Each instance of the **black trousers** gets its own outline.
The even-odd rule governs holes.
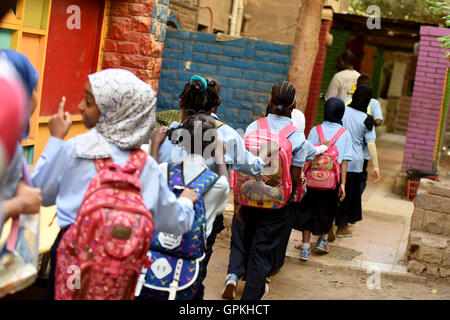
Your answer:
[[[240,224],[234,215],[233,216],[231,230],[232,231],[230,245],[229,263],[228,265],[227,274],[237,274],[238,278],[242,278],[245,274],[245,259],[244,236],[244,225]]]
[[[341,202],[338,208],[335,222],[336,226],[341,227],[345,227],[349,223],[354,223],[362,220],[362,209],[361,194],[360,189],[361,183],[362,173],[347,172],[347,181],[345,188],[346,196],[343,202]]]
[[[50,253],[50,266],[48,282],[46,292],[46,299],[49,300],[54,300],[55,296],[55,278],[56,260],[56,256],[58,247],[63,235],[67,229],[61,229],[58,234],[51,248]]]
[[[274,261],[272,269],[270,274],[274,274],[278,272],[283,266],[285,261],[286,253],[290,237],[294,224],[296,220],[296,211],[292,210],[292,206],[298,205],[295,203],[290,203],[288,211],[288,216],[283,229],[279,237],[279,244],[274,250]]]
[[[210,235],[208,236],[206,246],[206,252],[205,257],[201,264],[200,274],[201,282],[200,286],[193,300],[203,300],[205,287],[204,288],[203,282],[206,278],[207,274],[207,267],[213,252],[213,247],[215,243],[217,235],[223,230],[225,229],[223,221],[223,214],[219,214],[214,221],[212,230]]]
[[[285,227],[289,212],[289,205],[277,210],[260,209],[242,206],[244,222],[245,226],[244,231],[245,265],[246,265],[246,282],[243,294],[241,300],[260,300],[264,294],[265,284],[265,278],[270,275],[274,265],[274,254],[275,250],[280,244],[280,235]]]
[[[361,181],[361,196],[365,190],[365,189],[367,185],[368,174],[367,169],[368,164],[369,160],[364,160],[362,176]]]

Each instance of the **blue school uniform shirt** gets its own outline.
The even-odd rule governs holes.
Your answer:
[[[362,172],[364,160],[364,153],[363,151],[364,143],[374,142],[376,138],[375,135],[375,127],[370,132],[366,127],[364,122],[367,117],[366,113],[359,111],[351,107],[346,107],[344,115],[342,120],[343,122],[343,127],[349,131],[351,137],[352,143],[352,160],[349,162],[347,171],[350,172],[358,173]]]
[[[352,161],[352,143],[350,134],[347,130],[339,137],[335,144],[339,152],[338,159],[339,165],[344,160]],[[325,139],[330,141],[342,126],[340,124],[327,121],[323,121],[321,125],[323,130]],[[316,126],[311,129],[307,140],[313,144],[321,143],[319,137]]]
[[[374,116],[374,120],[378,119],[383,121],[383,117],[381,109],[381,106],[378,100],[372,98],[369,103],[370,109],[370,115]],[[367,145],[365,145],[364,148],[364,159],[366,160],[370,160],[370,153]],[[345,102],[347,106],[348,105],[352,98],[348,98]]]
[[[32,177],[34,186],[42,189],[42,206],[50,206],[56,204],[58,223],[61,228],[65,228],[74,222],[89,184],[97,172],[93,160],[76,157],[75,148],[76,137],[65,142],[55,137],[50,137],[44,151],[36,164]],[[178,199],[169,189],[166,181],[159,169],[158,165],[152,157],[148,157],[147,162],[141,174],[140,179],[142,183],[142,193],[145,204],[152,214],[156,230],[163,232],[175,234],[182,234],[190,230],[194,217],[193,203],[188,199],[183,197]],[[124,166],[128,160],[130,151],[120,149],[113,144],[109,143],[112,150],[112,159],[117,165]]]
[[[298,167],[303,167],[306,160],[312,160],[316,152],[315,147],[311,143],[306,140],[303,131],[297,130],[288,137],[288,139],[292,145],[292,160],[291,165]],[[276,133],[281,130],[287,125],[292,123],[291,118],[282,116],[278,116],[270,113],[267,117],[269,124],[270,130]],[[258,126],[257,121],[253,121],[246,129],[245,136],[246,136],[253,131],[258,130]]]
[[[240,135],[233,128],[226,124],[224,124],[217,129],[218,137],[226,144],[225,163],[231,167],[231,169],[247,174],[254,175],[259,174],[265,165],[262,159],[253,155],[252,153],[246,150],[244,141]],[[182,147],[170,141],[167,136],[165,140],[161,145],[158,152],[159,163],[168,162],[181,163],[186,156],[186,154]],[[218,168],[216,164],[212,162],[208,162],[209,169],[217,173]],[[178,128],[181,124],[178,122],[173,122],[168,128]]]

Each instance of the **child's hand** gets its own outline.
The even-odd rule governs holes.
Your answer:
[[[322,142],[321,145],[325,145],[328,149],[329,148],[332,146],[331,141],[327,141],[329,140]]]
[[[345,184],[341,184],[339,188],[338,196],[340,201],[342,202],[345,198],[346,197],[345,188]]]
[[[35,214],[39,212],[42,200],[41,195],[41,189],[32,188],[27,185],[22,181],[20,181],[18,187],[17,187],[15,196],[11,199],[4,201],[2,205],[4,212],[7,218],[11,217],[15,217],[21,214]]]
[[[167,135],[168,127],[166,126],[164,126],[157,129],[155,129],[152,135],[151,142],[152,140],[152,146],[155,145],[159,146],[160,145],[163,143]]]
[[[67,98],[63,97],[58,107],[58,112],[52,116],[48,124],[51,136],[53,136],[60,139],[64,139],[70,129],[72,122],[70,114],[66,111],[64,113],[64,106]]]
[[[380,169],[375,169],[377,170],[373,170],[372,175],[373,183],[375,184],[381,180],[381,176],[379,170]]]
[[[191,189],[188,188],[184,189],[180,196],[180,197],[184,197],[189,199],[190,200],[194,203],[197,201],[197,196],[195,192]]]
[[[39,212],[41,205],[42,201],[41,194],[41,190],[38,188],[33,188],[29,186],[22,181],[20,181],[18,187],[16,191],[16,197],[21,200],[22,208],[21,213],[30,214],[34,214]]]

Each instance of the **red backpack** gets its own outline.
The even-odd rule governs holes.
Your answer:
[[[234,198],[240,204],[245,206],[268,209],[280,209],[286,205],[292,192],[292,184],[290,170],[292,158],[292,144],[287,138],[297,130],[292,124],[288,124],[277,134],[270,131],[270,127],[267,118],[262,118],[258,120],[258,130],[252,131],[246,136],[245,141],[246,149],[254,154],[258,154],[259,150],[264,143],[270,142],[274,142],[278,143],[279,149],[278,157],[272,161],[272,168],[264,168],[259,176],[253,176],[234,171],[233,184]]]
[[[138,278],[144,265],[149,262],[147,256],[154,230],[153,218],[150,212],[146,207],[141,192],[141,182],[139,178],[147,159],[147,155],[142,149],[132,152],[125,168],[114,164],[111,158],[94,160],[98,174],[91,181],[75,221],[63,235],[57,251],[55,277],[55,300],[134,300],[134,293]]]
[[[344,128],[340,128],[330,141],[332,145],[322,154],[317,156],[312,162],[308,161],[305,166],[305,173],[307,184],[307,188],[319,190],[334,190],[339,182],[340,180],[340,165],[338,161],[339,152],[335,144],[339,137],[347,130]],[[321,125],[316,126],[316,127],[320,142],[326,141],[324,135],[323,130]],[[315,146],[320,146],[320,144],[315,144]]]

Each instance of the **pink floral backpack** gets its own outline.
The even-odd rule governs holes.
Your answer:
[[[305,172],[307,184],[307,188],[319,190],[334,190],[339,182],[340,180],[340,165],[338,161],[339,152],[335,144],[339,137],[347,130],[344,128],[340,128],[330,141],[332,145],[322,154],[317,156],[312,162],[308,161],[305,166]],[[316,129],[321,143],[325,141],[322,125],[317,125]],[[321,144],[315,144],[315,146],[319,146]]]
[[[154,225],[152,215],[145,205],[141,191],[141,182],[139,178],[147,159],[147,154],[142,150],[133,151],[125,167],[114,164],[111,158],[94,160],[98,174],[91,181],[75,221],[63,235],[57,251],[55,277],[55,300],[134,300],[134,293],[138,278],[145,264],[148,268],[149,262],[147,256],[154,230]]]
[[[287,138],[298,129],[291,124],[288,124],[277,134],[270,131],[269,123],[267,118],[262,118],[258,120],[258,130],[252,131],[245,139],[246,149],[257,155],[263,144],[269,142],[274,142],[278,143],[279,149],[278,157],[272,160],[270,166],[264,168],[259,176],[253,176],[234,171],[232,182],[235,200],[242,205],[252,207],[268,209],[280,209],[286,205],[292,192],[292,184],[290,170],[292,159],[292,144]]]

